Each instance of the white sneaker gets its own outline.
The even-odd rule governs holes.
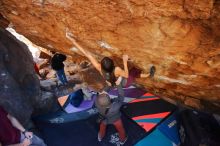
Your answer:
[[[124,141],[120,141],[120,145],[124,145],[126,142],[128,138],[127,136]]]
[[[101,142],[102,140],[98,132],[98,141]]]

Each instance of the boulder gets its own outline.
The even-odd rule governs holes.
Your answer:
[[[104,0],[102,1],[88,0],[75,1],[71,0],[55,0],[57,1],[49,0],[45,1],[39,0],[26,1],[18,0],[4,0],[1,4],[2,6],[0,12],[12,25],[17,31],[25,36],[34,43],[47,49],[64,53],[72,56],[76,60],[85,60],[80,51],[66,37],[68,33],[75,38],[79,44],[91,52],[99,60],[105,56],[112,57],[117,64],[122,64],[122,54],[128,54],[131,60],[129,66],[133,65],[143,70],[143,72],[149,72],[149,64],[154,64],[157,69],[154,80],[144,79],[137,80],[138,83],[144,85],[151,93],[157,93],[161,96],[166,96],[174,99],[180,100],[184,97],[211,102],[213,105],[220,100],[220,59],[219,55],[220,49],[220,0],[125,0]],[[203,107],[196,104],[191,104],[192,106]]]
[[[18,40],[11,34],[7,31],[3,29],[0,29],[0,106],[1,106],[12,115],[16,117],[23,125],[28,125],[29,121],[31,117],[32,113],[37,111],[40,105],[40,109],[48,108],[48,100],[43,100],[45,99],[41,94],[40,87],[40,83],[38,78],[34,70],[34,64],[32,56],[26,45]],[[45,104],[40,104],[43,102]]]

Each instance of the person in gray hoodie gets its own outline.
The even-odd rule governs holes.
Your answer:
[[[124,96],[120,95],[116,98],[112,99],[110,99],[109,95],[105,93],[98,95],[96,99],[95,104],[101,117],[100,120],[100,128],[98,134],[98,140],[100,141],[104,138],[106,131],[106,126],[109,124],[113,124],[118,132],[119,133],[120,143],[122,145],[126,142],[127,138],[126,134],[121,118],[121,114],[120,109],[123,104]]]

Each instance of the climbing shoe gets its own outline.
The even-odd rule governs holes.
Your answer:
[[[150,69],[150,77],[153,78],[156,71],[155,65],[154,67],[153,65]]]
[[[124,145],[126,142],[128,138],[127,136],[124,141],[120,141],[120,145]]]
[[[98,135],[98,141],[101,142],[102,141],[102,137],[101,139],[99,132]]]

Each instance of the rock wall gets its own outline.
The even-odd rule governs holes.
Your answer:
[[[3,0],[0,8],[0,12],[5,18],[11,22],[11,26],[15,28],[18,32],[24,35],[34,43],[50,50],[56,50],[71,55],[76,58],[79,58],[77,54],[81,54],[71,43],[66,37],[66,33],[70,33],[76,38],[78,42],[96,55],[99,59],[105,56],[110,56],[120,61],[122,54],[128,54],[132,60],[131,63],[147,72],[150,64],[154,64],[157,68],[155,79],[150,81],[149,79],[137,81],[146,86],[150,91],[162,96],[174,99],[191,106],[199,108],[216,107],[215,109],[219,110],[220,98],[220,28],[220,0],[119,0],[79,0],[81,1],[65,0]]]
[[[6,19],[0,14],[0,27],[3,28],[7,28],[10,22]]]
[[[5,30],[0,28],[0,105],[4,107],[8,112],[18,118],[24,125],[28,124],[32,113],[35,111],[43,108],[46,109],[45,107],[49,108],[51,101],[47,100],[48,96],[47,96],[40,91],[40,83],[38,78],[35,73],[33,63],[33,59],[31,54],[26,45],[19,41],[11,34]]]

